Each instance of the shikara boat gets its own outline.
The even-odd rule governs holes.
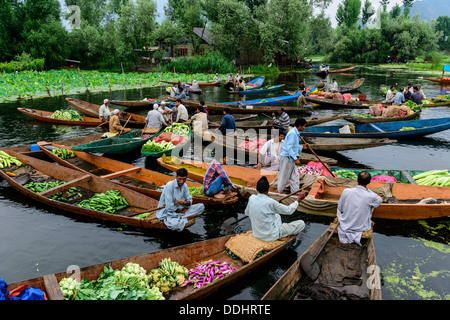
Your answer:
[[[286,86],[283,84],[279,84],[281,85],[267,86],[256,89],[247,90],[241,91],[237,91],[229,92],[233,94],[238,94],[242,96],[245,95],[252,95],[269,93],[278,91],[279,90],[284,86]]]
[[[233,114],[233,116],[235,120],[235,122],[247,121],[258,117],[258,114]],[[221,123],[223,116],[223,114],[216,115],[212,114],[209,115],[209,120],[212,122],[217,123]]]
[[[321,292],[314,286],[319,286],[326,292],[332,292],[334,298],[348,300],[350,296],[353,300],[357,297],[361,300],[382,300],[380,275],[377,266],[375,248],[371,230],[363,233],[361,241],[362,247],[351,250],[343,250],[338,247],[339,241],[337,233],[334,229],[334,221],[325,231],[292,265],[276,282],[266,293],[261,300],[310,300],[314,298],[320,299],[321,295],[316,292]],[[319,254],[317,261],[321,271],[315,284],[309,279],[302,267],[301,261],[308,255],[314,257]],[[329,269],[336,270],[330,274],[334,275],[332,282],[329,276]],[[327,243],[327,239],[332,231],[333,234]],[[367,286],[368,280],[371,280],[371,285]],[[323,251],[319,252],[323,245],[324,247]],[[331,294],[325,298],[331,299]],[[349,268],[349,265],[354,266],[356,268]],[[307,294],[314,291],[313,295]],[[351,284],[349,279],[352,279]]]
[[[189,285],[182,287],[177,286],[165,296],[165,300],[191,300],[202,299],[228,285],[240,279],[258,267],[262,266],[271,259],[272,259],[294,241],[297,236],[292,236],[280,239],[280,244],[261,256],[248,263],[241,262],[241,259],[233,259],[226,252],[226,242],[236,235],[225,236],[184,245],[144,254],[111,261],[95,265],[84,267],[80,269],[80,279],[97,280],[105,267],[110,267],[114,269],[121,269],[129,262],[135,263],[149,272],[153,269],[159,268],[159,262],[165,258],[169,258],[173,261],[177,262],[188,269],[195,267],[198,263],[212,259],[231,264],[238,269],[235,271],[215,280],[207,285],[195,290]],[[42,276],[36,278],[8,284],[8,290],[13,290],[23,285],[26,285],[40,289],[44,291],[49,300],[63,300],[64,298],[59,286],[61,279],[72,276],[71,272],[63,271],[58,273]]]
[[[276,178],[278,172],[269,170],[262,169],[260,170],[256,169],[224,164],[222,166],[227,173],[233,183],[233,184],[246,187],[256,188],[256,183],[262,176],[266,176],[271,184]],[[182,159],[174,157],[168,157],[164,156],[157,159],[158,164],[171,171],[175,172],[180,168],[186,168],[188,171],[188,178],[203,184],[204,175],[210,164],[211,163],[202,162],[194,160]]]
[[[351,71],[355,69],[356,68],[358,67],[356,66],[351,66],[353,67],[341,68],[343,69],[331,70],[327,72],[329,73],[338,73]]]
[[[242,101],[220,102],[219,104],[231,106],[271,106],[284,104],[293,101],[297,100],[300,94],[301,93],[297,93],[297,94],[285,96],[276,97],[259,99],[243,101]]]
[[[368,109],[372,105],[376,104],[380,104],[384,106],[388,106],[392,104],[381,101],[379,100],[351,101],[346,101],[338,99],[330,99],[322,97],[316,97],[306,96],[306,100],[314,105],[314,108],[321,108],[326,109],[324,108],[335,109]]]
[[[235,124],[236,128],[245,129],[271,129],[273,124],[273,120],[255,120],[251,121],[236,121]],[[310,126],[328,122],[344,118],[350,114],[336,114],[336,115],[320,117],[305,117],[308,126]],[[208,124],[210,128],[220,127],[221,123],[219,122],[211,122]],[[290,125],[293,126],[296,119],[291,119]]]
[[[450,78],[446,77],[448,78],[441,78],[437,79],[433,78],[424,78],[426,77],[422,78],[425,80],[434,82],[442,84],[450,84]]]
[[[390,122],[399,121],[403,121],[412,120],[418,118],[418,116],[419,118],[422,111],[421,109],[403,117],[372,117],[374,116],[369,117],[365,117],[356,115],[352,115],[344,117],[345,120],[349,122],[357,124],[370,123]]]
[[[58,148],[65,148],[65,146],[49,142],[42,141],[37,143],[41,150],[50,158],[61,165],[80,171],[98,176],[153,198],[159,200],[162,192],[162,188],[169,182],[175,179],[174,177],[159,172],[153,171],[126,163],[80,151],[73,151],[76,157],[63,159],[53,154],[51,150]],[[233,197],[223,200],[205,196],[193,196],[193,203],[202,203],[206,205],[223,204],[229,204],[237,201],[239,197]],[[202,187],[202,184],[191,181],[186,181],[187,187]]]
[[[72,146],[71,149],[75,151],[81,151],[93,153],[116,154],[124,154],[132,151],[139,148],[155,135],[144,134],[142,137],[140,131],[135,131],[127,134],[114,137],[106,139],[102,139],[93,141],[83,144]]]
[[[343,126],[320,126],[306,127],[302,134],[303,137],[324,137],[347,138],[386,138],[397,139],[414,137],[419,136],[424,136],[450,129],[450,118],[440,118],[436,119],[413,120],[405,121],[383,122],[378,123],[356,124],[354,125],[355,133],[340,133],[339,130]]]
[[[0,170],[0,176],[14,188],[26,197],[77,216],[80,215],[102,220],[115,222],[137,227],[167,229],[164,223],[156,218],[156,212],[154,209],[147,219],[139,219],[138,215],[148,212],[153,209],[157,208],[158,201],[142,194],[102,178],[63,166],[31,157],[8,150],[8,154],[15,157],[23,163],[21,167],[6,168]],[[88,199],[96,193],[103,193],[109,190],[118,190],[122,196],[126,199],[130,206],[113,213],[109,213],[81,207],[77,205],[83,200]],[[23,186],[28,182],[42,182],[55,181],[58,180],[67,182],[53,188],[37,193]],[[50,197],[60,192],[68,200],[67,202],[51,199]],[[77,187],[77,192],[81,195],[75,194],[75,198],[67,195],[68,188]],[[195,222],[195,216],[188,225],[189,226]],[[14,173],[17,176],[11,176],[5,172]]]
[[[80,100],[72,98],[66,98],[66,101],[72,106],[79,111],[89,116],[94,117],[98,117],[98,114],[100,106],[95,104]],[[122,126],[127,122],[127,127],[135,127],[142,128],[146,123],[146,117],[141,115],[131,113],[122,111],[122,116],[120,119]],[[115,109],[109,108],[111,112]]]
[[[365,80],[365,78],[359,78],[361,79],[357,79],[352,82],[342,86],[339,88],[339,92],[342,93],[348,93],[356,91],[361,87]]]
[[[383,189],[385,195],[383,203],[373,211],[372,217],[378,219],[409,220],[416,220],[432,218],[439,218],[448,216],[450,211],[450,189],[446,187],[428,186],[414,184],[392,183],[388,183],[377,181],[373,181],[367,186],[371,190],[379,192]],[[307,197],[299,204],[298,210],[310,214],[329,216],[336,216],[336,211],[339,199],[344,189],[350,187],[354,187],[358,184],[355,179],[348,179],[328,177],[318,177],[312,185]],[[418,203],[427,198],[434,199],[441,203]]]
[[[123,100],[125,101],[113,100],[112,99],[111,104],[118,105],[129,108],[130,109],[143,109],[143,110],[147,109],[152,108],[153,104],[157,103],[159,106],[161,102],[162,101],[150,99],[152,100]]]
[[[54,112],[45,111],[27,108],[17,108],[17,110],[25,114],[38,121],[56,125],[60,125],[83,126],[100,126],[102,123],[101,119],[97,118],[86,117],[82,117],[83,121],[75,121],[69,120],[55,119],[51,118]]]
[[[246,89],[243,91],[229,91],[229,93],[234,94],[240,94],[240,92],[247,92],[256,90],[261,88],[265,80],[265,77],[263,76],[259,77],[258,77],[246,83]]]
[[[141,154],[146,157],[150,157],[157,158],[161,157],[163,155],[169,156],[172,154],[178,154],[180,150],[184,148],[186,145],[190,143],[191,139],[191,134],[192,134],[191,130],[191,126],[189,124],[189,137],[186,138],[186,142],[182,144],[176,145],[171,149],[163,151],[155,152],[146,152],[141,150]],[[158,137],[164,131],[161,131],[152,137],[151,140],[152,140]]]
[[[221,86],[221,83],[219,82],[197,82],[200,87],[218,86]],[[179,83],[176,81],[160,81],[160,82],[168,84],[175,85]],[[191,83],[187,83],[185,84],[192,85],[192,83]]]

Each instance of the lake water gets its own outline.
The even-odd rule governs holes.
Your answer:
[[[66,270],[67,266],[76,265],[81,267],[212,238],[224,235],[222,228],[223,221],[231,217],[242,218],[246,203],[239,203],[227,208],[207,209],[204,215],[198,218],[196,224],[180,233],[169,231],[144,230],[75,216],[41,204],[24,197],[4,182],[0,180],[0,276],[9,283]],[[383,299],[392,300],[428,299],[439,300],[450,299],[450,277],[450,218],[408,221],[374,220],[374,239],[378,264],[381,270]],[[421,170],[450,169],[450,130],[425,137],[403,140],[389,146],[327,154],[337,160],[340,168],[402,169]],[[0,147],[30,144],[41,140],[52,141],[99,133],[102,129],[49,125],[39,123],[18,112],[15,108],[23,106],[44,110],[54,111],[68,106],[63,97],[55,97],[0,105]],[[304,219],[307,228],[299,235],[297,246],[282,253],[262,268],[256,270],[243,279],[211,296],[214,300],[258,300],[305,250],[319,237],[333,219],[296,212],[290,219]],[[421,85],[428,98],[443,95],[440,86],[417,78],[432,75],[413,71],[387,69],[375,67],[365,67],[348,74],[335,74],[340,86],[363,76],[366,80],[360,91],[370,99],[382,99],[380,88],[381,84],[405,86],[410,82]],[[137,100],[145,97],[156,98],[167,96],[164,87],[133,90],[73,95],[71,97],[99,104],[106,98],[121,100]],[[266,75],[266,84],[286,84],[284,90],[294,90],[302,79],[307,86],[314,86],[320,81],[315,72]],[[119,160],[150,169],[173,174],[160,167],[153,161],[141,156],[139,150],[124,156],[115,156]],[[206,101],[217,102],[230,101],[238,98],[225,92],[223,88],[205,88],[200,98]],[[450,107],[424,109],[421,119],[450,117]],[[357,110],[319,110],[315,115],[329,115],[342,112],[349,113],[362,112]],[[247,218],[237,225],[235,232],[250,231],[250,224]],[[347,123],[342,119],[323,125]],[[200,96],[191,95],[192,99],[199,100]],[[285,95],[280,91],[276,96]],[[261,98],[256,96],[247,99]]]

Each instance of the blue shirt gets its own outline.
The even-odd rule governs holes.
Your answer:
[[[302,150],[303,146],[299,144],[300,133],[297,129],[296,127],[293,127],[287,134],[284,140],[284,142],[282,146],[282,150],[280,156],[288,157],[290,161],[291,162],[292,162],[298,158]]]
[[[404,94],[401,92],[397,92],[394,99],[394,103],[395,105],[400,106],[405,102]]]
[[[219,129],[222,133],[224,136],[227,132],[234,132],[235,130],[235,121],[234,117],[230,114],[229,115],[228,113],[224,115],[222,119],[222,123]]]

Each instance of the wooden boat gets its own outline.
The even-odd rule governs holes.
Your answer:
[[[256,120],[252,121],[236,121],[235,124],[236,128],[245,129],[271,129],[273,124],[273,120]],[[310,126],[328,122],[344,118],[350,114],[336,114],[336,115],[320,117],[305,117],[308,126]],[[221,123],[219,122],[211,122],[208,124],[210,128],[220,127]],[[296,119],[291,119],[290,125],[293,126]]]
[[[334,70],[325,71],[323,70],[317,72],[317,75],[322,76],[322,77],[325,76],[330,73],[337,73],[346,72],[354,70],[358,66],[353,66],[351,67],[350,67]]]
[[[256,78],[246,83],[246,89],[243,91],[236,91],[228,90],[230,94],[240,94],[240,92],[248,92],[256,90],[261,88],[265,80],[265,77],[263,76]]]
[[[422,110],[417,110],[409,115],[402,117],[363,117],[355,115],[348,116],[344,117],[345,120],[349,122],[357,124],[368,123],[392,122],[397,121],[405,121],[414,119],[419,118]]]
[[[377,100],[353,101],[346,101],[338,99],[329,99],[322,97],[318,97],[306,96],[306,100],[314,105],[314,108],[325,108],[336,109],[334,108],[343,109],[368,109],[372,105],[376,104],[380,104],[384,106],[388,106],[392,104]]]
[[[242,101],[220,102],[219,104],[231,106],[271,106],[284,104],[293,101],[297,100],[300,95],[300,93],[296,93],[298,94],[277,97],[267,98]]]
[[[425,78],[425,77],[422,79],[429,81],[435,82],[437,83],[447,85],[445,84],[450,84],[450,78],[446,77],[448,78],[441,78],[437,79],[433,78]]]
[[[302,134],[303,137],[320,137],[353,138],[390,138],[394,139],[407,138],[419,136],[423,136],[443,131],[450,129],[450,118],[440,118],[436,119],[413,120],[405,121],[383,122],[373,124],[375,123],[357,124],[353,125],[355,129],[355,133],[340,133],[339,131],[343,126],[320,126],[306,127]]]
[[[58,125],[86,126],[100,126],[102,123],[101,119],[97,118],[86,117],[82,117],[83,121],[75,121],[69,120],[55,119],[51,118],[54,112],[45,111],[27,108],[17,108],[17,110],[41,122]]]
[[[169,182],[175,179],[174,177],[159,172],[153,171],[126,163],[80,151],[74,151],[75,158],[70,158],[62,159],[51,152],[55,148],[67,148],[60,144],[42,141],[37,143],[41,150],[50,158],[61,165],[86,173],[93,174],[109,180],[115,183],[153,198],[159,200],[162,192],[162,188]],[[206,205],[225,204],[235,203],[239,197],[234,197],[223,200],[205,196],[193,196],[193,203],[202,203]],[[191,181],[186,181],[187,187],[202,187],[202,184]]]
[[[214,82],[197,82],[200,87],[218,86],[221,86],[221,84],[219,81],[218,83]],[[160,81],[160,82],[168,84],[175,85],[179,82],[175,81]],[[185,84],[192,85],[192,83],[191,83],[187,83]]]
[[[175,287],[172,291],[165,295],[165,300],[189,300],[202,299],[228,285],[240,279],[255,269],[262,266],[268,261],[272,259],[294,241],[297,236],[292,236],[281,239],[281,244],[275,247],[263,255],[248,263],[244,263],[239,259],[233,259],[227,254],[225,245],[234,235],[229,235],[188,244],[153,252],[120,259],[81,268],[79,273],[80,279],[97,280],[105,267],[110,267],[114,269],[121,269],[129,262],[135,263],[149,272],[153,269],[159,268],[159,262],[166,258],[170,259],[189,269],[193,268],[200,262],[212,259],[231,264],[238,269],[221,278],[215,280],[211,283],[195,290],[189,285],[182,287]],[[49,300],[63,300],[64,298],[59,286],[61,279],[72,276],[67,270],[57,273],[18,282],[8,284],[8,290],[13,290],[23,285],[27,285],[33,287],[43,290],[47,296]]]
[[[183,85],[184,90],[188,92],[189,93],[200,94],[202,93],[202,89],[194,90],[191,86],[184,84],[186,85]],[[167,88],[166,86],[166,92],[170,94],[173,87],[172,86],[168,86]]]
[[[118,105],[129,108],[130,109],[146,109],[151,108],[156,102],[159,106],[161,102],[162,101],[152,99],[150,100],[127,100],[123,101],[115,100],[111,100],[111,104]]]
[[[156,210],[150,214],[148,219],[138,219],[138,215],[157,208],[158,201],[142,194],[102,178],[46,161],[34,158],[8,150],[8,154],[15,157],[23,163],[20,167],[14,166],[13,168],[1,169],[0,176],[10,184],[15,189],[21,193],[26,197],[50,206],[73,214],[85,216],[106,221],[110,221],[137,227],[150,228],[167,229],[164,223],[156,218]],[[103,193],[109,190],[118,190],[131,206],[113,213],[107,213],[100,211],[84,208],[77,205],[83,200],[91,197],[96,193]],[[38,194],[23,186],[29,181],[66,181],[66,183],[39,193]],[[72,187],[76,187],[82,196],[77,195],[71,198],[67,197],[67,190]],[[66,202],[50,199],[50,196],[60,193],[69,200]],[[17,175],[14,178],[5,173],[11,172]],[[195,216],[190,221],[189,226],[195,222]]]
[[[355,79],[354,81],[340,87],[339,90],[340,93],[348,93],[356,91],[361,87],[365,80],[365,78]]]
[[[371,190],[389,187],[391,184],[393,188],[389,190],[392,196],[388,195],[383,203],[373,211],[372,217],[376,219],[415,220],[434,218],[439,218],[448,216],[450,211],[450,189],[446,187],[428,186],[414,184],[392,183],[388,183],[377,181],[373,181],[367,186]],[[357,185],[356,179],[328,178],[318,177],[313,184],[306,198],[299,205],[299,211],[311,214],[329,216],[336,216],[336,211],[338,202],[343,190],[348,187],[353,187]],[[428,198],[436,199],[443,202],[436,204],[429,204],[425,203],[419,204],[420,201]]]
[[[191,140],[191,134],[192,134],[190,125],[188,125],[189,129],[189,137],[187,137],[187,139],[185,143],[178,145],[175,146],[171,149],[163,151],[157,152],[145,152],[141,150],[141,154],[146,157],[150,157],[157,158],[162,157],[160,156],[165,155],[169,156],[173,154],[178,154],[182,148],[183,149],[187,144],[189,144]],[[152,140],[158,137],[164,131],[162,131],[152,137],[151,140]]]
[[[100,106],[95,104],[80,100],[72,98],[66,98],[65,100],[72,106],[79,111],[89,116],[94,117],[98,117],[98,114]],[[146,123],[146,117],[141,115],[131,113],[122,111],[122,116],[120,119],[122,126],[127,122],[127,127],[135,127],[142,128]],[[115,109],[109,108],[111,112]],[[131,117],[128,122],[128,118]]]
[[[258,114],[233,114],[233,116],[235,120],[235,122],[247,121],[251,119],[259,117],[258,116]],[[209,117],[210,121],[216,123],[220,122],[221,123],[223,116],[223,114],[218,115],[210,114]]]
[[[382,300],[380,275],[377,266],[376,256],[374,243],[372,235],[372,230],[368,232],[364,232],[361,241],[362,247],[354,250],[346,251],[338,248],[339,239],[337,233],[334,229],[335,221],[323,233],[292,265],[276,282],[266,293],[260,300],[297,300],[310,299],[305,293],[312,289],[318,284],[334,291],[335,288],[340,294],[335,295],[339,297],[349,292],[353,293],[358,292],[361,299],[368,300]],[[354,278],[356,274],[361,276],[361,281],[353,286],[341,284],[337,289],[336,282],[328,280],[325,272],[320,274],[316,283],[312,283],[303,270],[300,262],[307,255],[314,257],[318,254],[323,245],[325,245],[324,249],[320,254],[317,260],[321,270],[326,270],[330,268],[345,270],[341,277],[336,276],[335,280],[342,282],[344,276],[350,278]],[[346,262],[351,262],[356,265],[360,265],[360,270],[352,270],[353,274],[347,275],[348,270]],[[368,280],[372,280],[372,286],[367,286]],[[331,232],[334,233],[327,243],[327,239]],[[330,257],[342,257],[342,259],[334,259]],[[334,272],[334,275],[342,273]],[[360,264],[356,262],[361,260]]]
[[[75,151],[81,151],[93,153],[116,154],[124,154],[132,151],[139,148],[155,135],[145,135],[141,137],[141,131],[135,131],[127,134],[106,139],[97,140],[93,141],[83,144],[72,146],[71,149]]]
[[[281,89],[286,84],[279,84],[281,85],[267,86],[256,89],[241,91],[237,92],[240,96],[244,95],[263,94],[268,93],[275,92]]]

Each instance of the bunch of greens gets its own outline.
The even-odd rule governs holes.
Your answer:
[[[81,201],[77,206],[93,210],[100,211],[108,213],[114,213],[125,208],[129,206],[129,204],[126,200],[120,193],[118,190],[109,190],[104,193],[97,193],[92,197],[88,199]]]
[[[189,187],[188,189],[191,196],[199,196],[204,194],[203,191],[203,187],[201,186],[199,187]]]
[[[73,110],[69,110],[57,110],[52,114],[51,118],[54,119],[66,120],[73,121],[83,121],[83,119],[80,114]]]
[[[357,175],[354,172],[342,169],[342,170],[333,171],[335,172],[333,173],[337,176],[335,177],[344,178],[353,179],[357,179]]]

